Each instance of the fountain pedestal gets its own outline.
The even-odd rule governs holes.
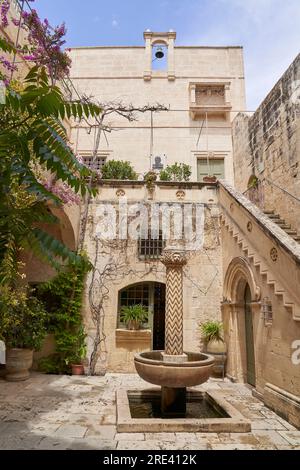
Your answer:
[[[185,251],[173,250],[168,249],[164,251],[161,257],[161,261],[166,267],[166,315],[165,338],[166,347],[165,351],[162,355],[164,362],[176,364],[186,362],[188,356],[183,353],[183,267],[187,261]],[[186,387],[180,388],[162,387],[161,392],[161,411],[163,417],[184,417],[186,414]]]
[[[135,356],[135,366],[138,373],[144,380],[161,386],[161,413],[164,418],[185,417],[186,411],[186,387],[200,384],[208,380],[211,373],[214,361],[214,357],[200,353],[185,353],[183,350],[183,267],[187,262],[186,252],[178,249],[165,249],[161,257],[161,261],[166,267],[166,310],[165,333],[165,351],[153,351],[141,353]]]
[[[184,418],[186,415],[186,388],[181,388],[161,387],[161,414],[163,418]]]

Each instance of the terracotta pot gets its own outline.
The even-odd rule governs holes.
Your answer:
[[[140,328],[140,322],[136,320],[131,320],[129,321],[128,321],[127,325],[127,329],[132,330],[139,330]]]
[[[72,375],[84,375],[84,368],[83,364],[71,364]]]
[[[203,178],[203,182],[210,183],[215,183],[217,180],[216,176],[204,176]]]
[[[211,340],[207,345],[206,352],[214,356],[215,360],[215,362],[213,368],[213,376],[217,377],[221,377],[225,376],[225,368],[227,356],[226,351],[226,345],[224,341],[216,340]]]
[[[6,354],[6,374],[5,378],[9,381],[22,381],[28,379],[30,375],[29,369],[31,368],[33,360],[33,351],[29,349],[14,348],[10,349],[7,349]]]

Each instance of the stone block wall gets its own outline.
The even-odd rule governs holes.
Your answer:
[[[148,200],[146,187],[140,183],[120,182],[117,189],[108,183],[102,188],[98,197],[92,201],[89,207],[87,228],[84,243],[84,247],[91,261],[95,264],[97,270],[94,280],[90,275],[87,280],[84,313],[85,324],[88,335],[88,357],[90,358],[94,347],[97,324],[91,306],[91,299],[100,309],[103,321],[100,326],[103,328],[101,337],[103,341],[101,345],[107,353],[99,355],[96,372],[101,373],[105,370],[117,372],[134,372],[133,356],[137,351],[152,349],[152,332],[148,330],[132,332],[119,325],[118,317],[119,307],[118,303],[120,290],[133,284],[143,282],[166,282],[165,267],[159,260],[143,260],[138,257],[138,242],[134,240],[113,240],[109,241],[97,240],[96,235],[99,218],[97,208],[102,201],[118,207],[118,198],[115,194],[122,188],[130,205],[142,201],[149,204],[153,202],[178,202],[176,194],[179,188],[174,184],[170,186],[161,184],[156,188],[152,199]],[[183,303],[184,307],[184,349],[198,352],[201,348],[200,323],[208,319],[220,319],[220,305],[222,289],[221,280],[221,258],[218,213],[215,187],[193,188],[193,184],[187,184],[180,190],[185,192],[185,203],[204,203],[204,244],[200,250],[190,251],[188,262],[184,269]]]
[[[300,53],[264,100],[255,113],[251,117],[240,113],[233,121],[233,145],[235,184],[237,188],[243,192],[247,190],[250,177],[254,175],[258,178],[259,190],[259,200],[262,207],[267,210],[274,210],[282,216],[293,227],[300,231],[300,120]]]
[[[109,114],[104,123],[118,129],[106,134],[107,140],[102,135],[99,150],[109,159],[126,160],[131,162],[137,172],[142,175],[151,168],[150,156],[151,150],[154,156],[161,156],[166,164],[177,162],[184,162],[192,167],[192,181],[197,181],[197,159],[200,152],[206,156],[206,150],[225,159],[225,180],[233,181],[231,122],[237,111],[245,109],[244,72],[243,67],[243,51],[241,47],[185,47],[179,46],[174,48],[174,75],[170,81],[167,71],[154,71],[149,81],[144,78],[146,54],[146,47],[108,47],[73,48],[70,54],[73,62],[70,76],[79,92],[92,96],[103,104],[121,101],[126,105],[142,106],[159,103],[164,105],[170,110],[152,114],[153,131],[151,131],[151,113],[136,113],[137,121],[129,122],[116,114]],[[216,83],[229,85],[228,99],[232,107],[229,120],[215,119],[210,120],[207,133],[201,119],[193,120],[190,115],[190,83]],[[71,138],[78,154],[91,154],[94,143],[93,134],[87,134],[84,123],[73,127]]]

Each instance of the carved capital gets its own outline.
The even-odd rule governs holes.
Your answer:
[[[167,267],[179,267],[185,265],[187,262],[187,256],[185,251],[176,249],[165,249],[162,254],[160,258],[160,261]]]

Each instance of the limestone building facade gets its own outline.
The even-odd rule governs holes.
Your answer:
[[[90,164],[92,157],[100,170],[102,164],[110,159],[129,161],[138,174],[138,182],[107,182],[100,189],[98,197],[91,202],[85,215],[87,222],[84,237],[84,246],[92,261],[97,259],[97,268],[100,281],[88,279],[93,289],[88,291],[85,314],[87,329],[89,333],[89,356],[93,355],[97,326],[93,305],[97,304],[102,314],[103,330],[97,370],[134,371],[133,356],[136,351],[152,348],[164,349],[163,333],[165,285],[165,270],[159,259],[160,249],[151,257],[141,253],[141,243],[145,243],[149,250],[156,250],[154,241],[128,241],[105,243],[97,237],[97,225],[101,224],[98,214],[100,206],[105,203],[116,207],[124,197],[131,206],[141,202],[147,206],[163,204],[169,207],[179,206],[183,212],[185,207],[197,205],[203,208],[203,246],[191,250],[184,277],[184,347],[198,350],[200,346],[200,323],[208,318],[220,319],[221,283],[221,253],[216,186],[203,184],[203,176],[212,175],[233,182],[231,123],[237,112],[245,109],[243,56],[241,47],[184,47],[175,45],[176,33],[172,31],[161,33],[144,31],[144,47],[103,47],[75,48],[71,50],[72,66],[71,79],[80,94],[91,95],[106,107],[122,105],[141,109],[146,105],[164,105],[165,111],[136,113],[137,120],[129,122],[119,113],[108,114],[102,123],[110,130],[102,136],[95,155],[95,135],[88,133],[85,123],[74,123],[71,132],[71,139],[77,153]],[[151,192],[142,179],[149,170],[158,170],[176,162],[189,164],[192,170],[191,183],[157,183]],[[126,331],[120,320],[121,309],[124,303],[133,301],[137,303],[145,303],[149,311],[149,320],[146,328],[138,332]],[[171,240],[161,240],[165,247]],[[103,297],[103,304],[99,307],[99,300]],[[108,271],[107,265],[115,272]],[[103,345],[106,355],[101,351]]]
[[[223,319],[227,349],[227,376],[233,381],[245,381],[265,403],[300,428],[300,250],[297,237],[292,228],[299,229],[299,182],[298,173],[299,151],[299,55],[253,116],[245,116],[245,97],[242,47],[184,47],[175,45],[176,32],[159,33],[144,31],[144,46],[73,48],[71,52],[73,92],[92,96],[107,108],[119,106],[138,108],[135,120],[129,121],[117,112],[105,114],[98,144],[97,125],[92,130],[84,121],[71,123],[69,131],[74,150],[89,164],[96,164],[98,170],[109,159],[130,161],[139,176],[137,181],[100,181],[97,198],[83,201],[81,208],[72,206],[56,209],[61,223],[53,233],[73,250],[82,244],[95,268],[87,278],[83,314],[88,340],[87,364],[96,373],[133,371],[133,355],[142,349],[164,349],[164,309],[166,274],[159,257],[165,244],[182,244],[188,250],[188,260],[184,269],[183,292],[184,320],[184,350],[201,350],[200,323],[208,319]],[[175,215],[170,216],[172,233],[176,217],[181,221],[188,210],[196,239],[190,245],[184,230],[180,239],[162,238],[159,227],[156,239],[148,230],[137,238],[118,237],[132,224],[137,229],[142,210],[150,214],[158,207],[160,222],[169,208]],[[150,170],[158,170],[175,162],[184,162],[192,167],[191,182],[155,182],[151,188],[142,178]],[[148,309],[148,319],[140,331],[127,330],[120,316],[122,307],[141,303]],[[28,254],[27,264],[27,282],[37,283],[49,279],[54,273]],[[163,104],[166,110],[140,112],[145,105],[152,105]],[[103,237],[104,227],[114,230],[113,221],[117,227],[116,237]],[[219,182],[207,183],[202,178],[214,174]],[[49,342],[42,354],[47,354],[54,348]]]
[[[99,47],[75,48],[71,49],[72,66],[71,79],[80,93],[91,95],[102,104],[115,103],[132,104],[136,107],[160,103],[166,107],[167,111],[140,114],[136,122],[129,123],[117,114],[107,116],[104,122],[112,129],[106,140],[102,137],[99,152],[100,165],[107,159],[127,160],[131,162],[140,177],[154,166],[183,162],[190,165],[192,169],[192,181],[201,181],[205,174],[214,172],[221,177],[233,183],[233,172],[231,130],[231,122],[237,112],[245,109],[245,101],[243,55],[241,47],[187,47],[175,45],[176,33],[172,31],[158,34],[147,30],[144,34],[145,46],[127,47]],[[88,157],[93,150],[93,140],[86,132],[84,123],[73,128],[71,137],[77,152],[84,157]],[[165,55],[161,60],[156,57],[161,51]]]

